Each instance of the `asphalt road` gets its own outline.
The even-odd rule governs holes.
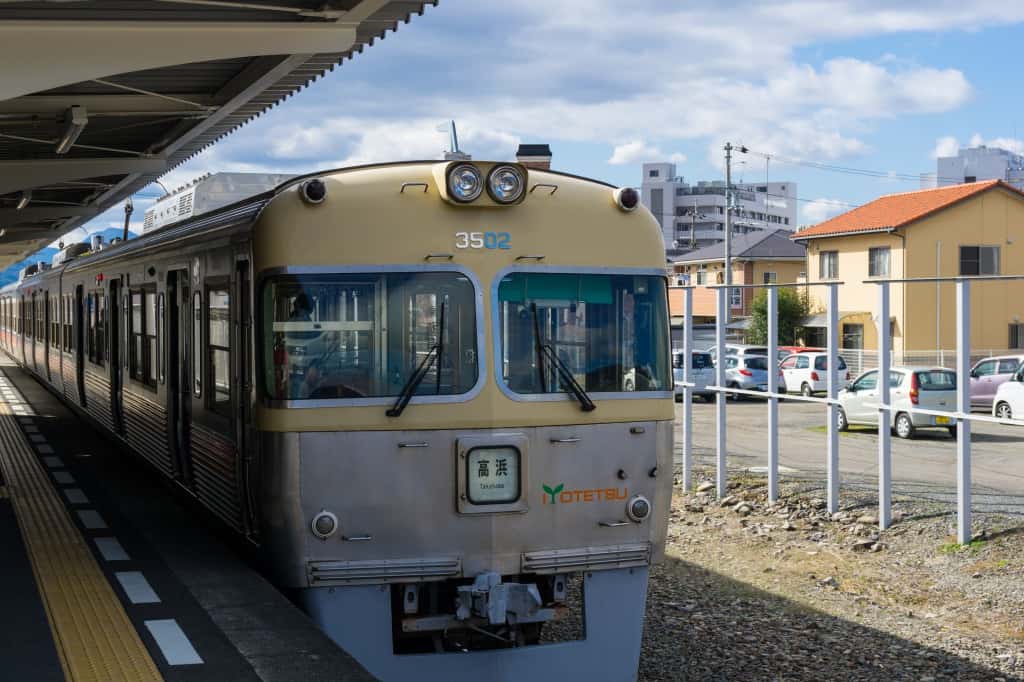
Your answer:
[[[972,427],[972,507],[979,511],[995,511],[1024,514],[1024,427],[974,423]],[[913,441],[892,437],[893,494],[956,503],[956,441],[944,430],[920,430]],[[779,407],[779,454],[781,476],[814,482],[824,480],[827,454],[825,406],[784,401]],[[767,464],[767,401],[752,400],[729,404],[727,412],[727,464],[729,468],[744,468],[764,471]],[[852,427],[855,431],[840,434],[839,451],[841,486],[877,489],[878,461],[877,431]],[[715,406],[695,399],[693,406],[694,462],[698,468],[715,467]],[[676,404],[676,459],[682,464],[682,407]]]

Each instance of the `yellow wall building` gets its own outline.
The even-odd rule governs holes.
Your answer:
[[[806,280],[811,283],[834,279],[845,283],[839,287],[840,330],[843,348],[877,349],[876,318],[880,287],[867,282],[873,279],[943,277],[981,274],[1024,275],[1024,194],[1000,181],[987,181],[886,196],[793,235],[793,240],[807,245]],[[891,285],[890,307],[893,348],[897,351],[951,350],[956,348],[956,319],[955,284],[930,282]],[[1024,347],[1024,281],[976,282],[971,284],[971,345],[975,352]],[[823,344],[822,316],[816,316],[806,341],[810,346]],[[809,291],[813,309],[824,312],[826,288],[811,286]]]

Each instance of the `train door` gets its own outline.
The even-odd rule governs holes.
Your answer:
[[[75,289],[73,318],[74,348],[74,353],[76,372],[76,381],[78,389],[78,398],[80,403],[84,408],[86,401],[84,379],[84,317],[83,313],[84,305],[84,294],[82,285],[77,285]]]
[[[43,335],[43,359],[47,381],[51,381],[50,347],[52,343],[51,320],[51,308],[49,292],[45,292],[43,299],[44,314]]]
[[[187,486],[191,479],[190,459],[188,450],[189,424],[192,400],[190,358],[191,319],[189,273],[187,269],[168,271],[167,290],[166,346],[168,413],[171,446],[179,480]]]
[[[122,391],[123,379],[123,364],[121,360],[122,346],[121,328],[120,281],[112,280],[109,285],[106,321],[108,326],[106,337],[109,352],[107,364],[109,374],[111,413],[115,429],[120,433],[124,433],[123,420]]]
[[[251,400],[253,384],[252,331],[253,318],[251,306],[251,281],[248,260],[238,260],[236,266],[235,313],[236,317],[234,346],[237,350],[234,354],[235,367],[233,375],[237,377],[235,421],[236,444],[241,462],[241,482],[244,489],[247,526],[250,533],[254,532],[258,526],[255,516],[255,487],[257,483],[253,445],[249,431],[251,423]]]
[[[37,295],[33,291],[29,303],[29,314],[28,325],[29,333],[27,337],[29,341],[28,353],[30,357],[31,366],[33,370],[38,371],[36,350],[37,346],[37,341],[36,337],[37,329]]]

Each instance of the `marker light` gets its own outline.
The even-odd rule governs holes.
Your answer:
[[[479,170],[471,164],[460,164],[453,167],[448,173],[447,178],[448,194],[454,200],[461,203],[472,202],[480,196],[483,190],[483,179]]]
[[[651,514],[651,505],[647,498],[642,495],[636,495],[630,499],[627,505],[626,512],[628,517],[634,522],[639,523],[646,519]]]
[[[316,178],[304,181],[299,187],[299,192],[301,197],[306,203],[313,204],[317,204],[321,203],[325,200],[327,192],[327,187],[323,180]]]
[[[313,519],[311,525],[311,529],[314,535],[320,539],[325,540],[333,534],[337,529],[338,524],[336,516],[332,513],[322,509]]]
[[[615,189],[614,196],[616,203],[620,209],[626,212],[630,212],[634,210],[639,203],[639,193],[633,188],[628,187],[624,188]]]
[[[505,204],[510,204],[519,200],[523,194],[525,186],[525,182],[521,172],[517,168],[510,166],[498,166],[492,170],[488,178],[487,188],[489,196],[498,203]]]

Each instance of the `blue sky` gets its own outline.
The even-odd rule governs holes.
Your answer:
[[[917,189],[917,183],[819,171],[781,161],[796,159],[903,174],[935,171],[934,154],[981,141],[1024,151],[1024,96],[1014,59],[1024,36],[1024,3],[985,1],[773,0],[693,3],[670,0],[635,0],[627,6],[611,0],[518,0],[514,3],[442,0],[319,82],[174,171],[163,182],[172,187],[211,170],[303,172],[349,164],[417,158],[439,158],[447,138],[436,127],[448,118],[457,120],[463,148],[478,158],[510,159],[519,141],[551,144],[555,168],[624,185],[639,185],[642,161],[676,159],[677,173],[691,180],[723,178],[721,145],[727,140],[776,156],[769,166],[770,178],[798,182],[802,225],[887,193]],[[737,168],[737,179],[758,180],[765,176],[765,158],[749,154]],[[119,222],[120,207],[92,221],[86,229],[101,229]],[[136,218],[159,192],[149,190],[138,196]]]

